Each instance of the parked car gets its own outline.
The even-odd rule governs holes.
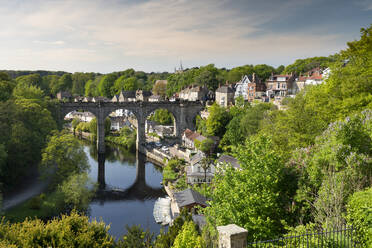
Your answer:
[[[155,145],[155,146],[159,148],[163,145],[159,142],[156,142]]]

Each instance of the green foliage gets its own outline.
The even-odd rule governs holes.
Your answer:
[[[195,224],[191,221],[186,221],[182,227],[182,229],[177,236],[174,242],[174,248],[187,248],[191,247],[200,248],[202,247],[202,241],[201,237],[198,233]]]
[[[0,238],[2,242],[8,245],[13,245],[17,247],[68,247],[104,247],[111,248],[114,243],[113,238],[108,233],[108,228],[103,222],[89,221],[88,217],[78,215],[74,210],[69,216],[64,215],[59,219],[54,219],[45,223],[42,221],[37,219],[33,220],[28,219],[23,222],[11,224],[3,222],[0,225]]]
[[[350,198],[348,202],[347,209],[347,214],[346,218],[348,223],[353,225],[354,228],[356,228],[356,232],[357,238],[360,243],[361,247],[372,248],[372,189],[371,187],[361,191],[357,192],[353,194]]]
[[[203,152],[208,155],[209,155],[213,152],[214,146],[214,140],[210,138],[208,138],[200,142],[196,140],[195,143],[195,147],[199,150]]]
[[[70,175],[75,174],[79,174],[85,172],[88,168],[88,164],[86,155],[80,143],[75,139],[73,135],[67,134],[63,133],[56,133],[52,136],[51,136],[47,146],[43,151],[42,158],[42,162],[40,166],[40,169],[44,176],[44,177],[48,176],[53,178],[53,183],[55,184],[61,182],[66,179]]]
[[[7,100],[11,97],[14,86],[14,85],[11,81],[1,80],[0,81],[0,103],[1,101],[5,101]]]
[[[156,122],[157,124],[162,125],[169,125],[173,124],[174,117],[173,116],[167,109],[158,109],[148,118],[151,120]]]
[[[371,185],[372,171],[371,157],[372,152],[371,110],[366,110],[345,120],[332,123],[324,133],[315,140],[315,144],[311,147],[297,150],[290,161],[290,166],[297,169],[300,176],[299,187],[296,198],[304,216],[311,216],[310,212],[314,212],[315,219],[323,225],[339,226],[343,219],[343,214],[347,198],[355,192]],[[315,210],[310,206],[315,205]]]
[[[241,145],[234,150],[235,157],[239,160],[242,170],[237,170],[229,166],[225,167],[222,173],[216,174],[213,187],[215,189],[210,193],[213,200],[205,210],[207,220],[212,226],[225,225],[233,223],[243,227],[248,230],[248,240],[267,239],[277,236],[283,231],[283,226],[282,222],[286,220],[285,207],[281,200],[281,185],[283,166],[281,157],[272,148],[271,141],[267,137],[259,136],[247,141],[245,145]]]
[[[98,92],[100,95],[105,97],[112,98],[113,94],[112,90],[111,89],[114,85],[116,78],[117,80],[117,75],[116,75],[113,73],[103,76],[97,87],[98,91]]]
[[[128,79],[126,75],[123,75],[117,79],[114,84],[113,89],[115,94],[119,94],[121,90],[128,91],[133,91],[138,89],[138,82],[136,77],[129,77]]]
[[[169,165],[168,165],[163,168],[163,181],[166,186],[167,182],[175,180],[177,178],[177,174],[175,173],[173,168]]]
[[[105,139],[112,143],[120,145],[124,147],[129,150],[135,150],[136,146],[136,141],[137,135],[135,130],[131,130],[129,127],[125,126],[120,130],[120,135],[118,136],[106,136]]]
[[[90,189],[87,187],[93,184],[89,179],[87,173],[81,173],[79,174],[72,174],[58,186],[56,193],[60,195],[59,199],[63,199],[63,203],[61,207],[66,210],[70,210],[74,209],[85,210],[88,206],[92,197],[94,196],[94,189]]]
[[[152,91],[154,95],[159,95],[164,97],[166,95],[167,83],[165,81],[161,80],[161,81],[156,82],[153,87]]]
[[[215,103],[208,109],[209,111],[209,116],[206,122],[206,129],[208,134],[213,136],[217,136],[221,138],[225,132],[226,126],[229,123],[230,119],[230,115],[226,108],[222,107]]]
[[[149,232],[148,230],[144,231],[140,226],[135,225],[131,227],[127,226],[126,224],[127,234],[122,237],[122,238],[117,241],[116,247],[121,248],[134,248],[132,247],[141,248],[152,248],[154,234]]]
[[[191,220],[190,216],[186,215],[185,214],[185,213],[181,211],[181,215],[174,219],[173,224],[171,225],[166,233],[162,230],[160,232],[156,239],[155,246],[157,248],[167,248],[172,247],[174,243],[176,238],[181,231],[185,221],[189,221]]]
[[[316,67],[324,68],[328,67],[336,60],[337,56],[333,55],[332,55],[328,57],[314,57],[303,59],[297,59],[294,63],[289,65],[285,67],[284,73],[287,74],[292,73],[290,72],[295,73],[298,75],[301,73],[305,73]]]
[[[46,138],[50,131],[56,128],[56,123],[52,118],[50,112],[37,103],[32,99],[17,99],[19,100],[0,103],[0,141],[4,146],[8,154],[7,159],[0,172],[0,181],[3,182],[3,186],[8,187],[18,182],[18,180],[39,162],[41,157],[40,154],[42,149],[46,142]]]
[[[84,95],[85,90],[85,86],[88,81],[94,79],[94,74],[92,73],[85,73],[77,72],[73,74],[72,75],[72,86],[71,93],[74,95]]]
[[[232,118],[226,127],[226,131],[220,143],[220,147],[225,150],[229,150],[231,145],[244,143],[245,139],[257,133],[260,127],[260,121],[264,118],[267,111],[275,109],[272,104],[260,103],[252,106],[232,107],[230,111]]]
[[[44,96],[44,92],[38,87],[33,85],[29,85],[22,83],[18,83],[15,88],[14,87],[13,94],[14,98],[18,99],[22,99],[22,98],[26,99],[30,99],[39,100],[39,104],[41,102]]]

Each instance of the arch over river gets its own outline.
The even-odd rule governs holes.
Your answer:
[[[175,133],[178,138],[181,138],[182,133],[186,128],[195,129],[195,125],[193,121],[198,113],[204,108],[203,103],[196,101],[176,101],[172,102],[168,101],[151,102],[143,101],[138,101],[134,102],[60,102],[60,119],[62,120],[65,116],[67,114],[72,111],[77,110],[89,111],[95,115],[97,120],[97,145],[98,153],[105,153],[105,143],[104,122],[105,118],[109,116],[109,114],[118,109],[126,109],[132,112],[136,117],[138,122],[136,146],[138,151],[144,152],[144,145],[146,141],[145,130],[145,123],[148,116],[157,109],[165,109],[172,113],[175,119],[176,127]]]

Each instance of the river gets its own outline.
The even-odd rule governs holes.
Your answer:
[[[127,232],[124,226],[138,225],[153,232],[157,235],[162,227],[154,221],[153,212],[154,203],[157,198],[166,195],[160,182],[162,181],[162,175],[160,167],[146,161],[145,155],[132,153],[118,147],[107,146],[105,156],[98,156],[95,146],[84,144],[84,150],[87,155],[90,168],[89,176],[93,181],[98,183],[99,188],[94,199],[90,204],[88,214],[91,220],[95,219],[103,221],[111,226],[109,233],[117,238],[121,236]]]

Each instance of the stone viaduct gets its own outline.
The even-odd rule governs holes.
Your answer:
[[[105,141],[104,122],[105,118],[109,116],[109,114],[118,109],[126,109],[130,111],[135,115],[138,124],[137,133],[137,140],[136,145],[139,152],[144,152],[144,145],[146,141],[145,130],[145,122],[149,115],[157,109],[166,109],[173,114],[175,121],[175,135],[180,138],[183,132],[186,128],[193,129],[195,128],[194,120],[196,116],[204,107],[203,103],[196,101],[176,101],[172,102],[168,101],[150,102],[146,101],[122,102],[105,102],[60,102],[60,118],[63,119],[70,111],[79,110],[88,111],[95,115],[97,122],[97,145],[98,153],[105,153]]]

